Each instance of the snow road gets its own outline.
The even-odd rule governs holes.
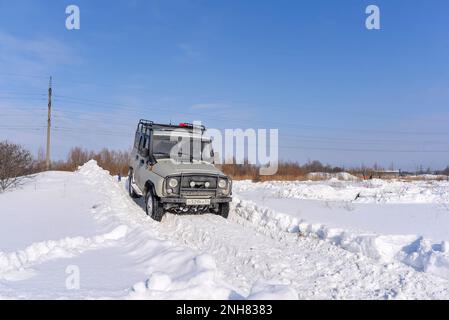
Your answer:
[[[214,215],[194,216],[181,216],[167,215],[160,225],[144,215],[140,200],[134,201],[127,196],[123,181],[121,185],[93,162],[89,162],[76,173],[44,173],[31,180],[19,190],[0,195],[0,297],[31,299],[39,298],[94,299],[112,298],[131,299],[328,299],[449,299],[449,281],[431,273],[419,271],[397,260],[383,261],[359,251],[354,251],[308,233],[298,233],[299,224],[296,217],[272,211],[244,199],[244,192],[239,189],[228,221]],[[70,283],[73,268],[79,271],[79,287],[71,288]]]

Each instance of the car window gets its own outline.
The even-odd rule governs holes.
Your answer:
[[[139,144],[140,134],[138,133],[136,133],[135,138],[134,146],[137,150],[139,146]]]
[[[143,142],[141,146],[141,151],[145,149],[147,142],[147,138],[145,135],[143,138]]]
[[[139,147],[138,148],[140,152],[142,149],[143,143],[143,139],[144,139],[143,135],[141,135],[139,141]]]

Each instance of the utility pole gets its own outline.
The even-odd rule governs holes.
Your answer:
[[[48,111],[47,132],[47,138],[46,159],[46,168],[49,172],[51,165],[50,149],[51,145],[51,118],[52,98],[52,77],[50,77],[48,93]]]

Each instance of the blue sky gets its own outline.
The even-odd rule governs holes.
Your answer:
[[[54,76],[54,158],[64,158],[71,146],[78,145],[93,149],[105,147],[125,149],[130,146],[136,121],[141,117],[166,122],[202,120],[207,126],[217,128],[278,128],[280,132],[280,155],[282,159],[304,161],[315,159],[335,165],[349,166],[378,163],[387,167],[393,163],[395,168],[412,169],[419,165],[441,168],[449,164],[449,71],[448,2],[444,1],[381,1],[335,0],[303,1],[202,0],[164,1],[139,0],[127,1],[0,1],[0,138],[23,143],[35,152],[45,145],[46,91],[49,75]],[[65,28],[65,7],[71,4],[79,5],[81,12],[81,30],[69,31]],[[365,8],[370,4],[379,5],[381,12],[381,30],[367,30]]]

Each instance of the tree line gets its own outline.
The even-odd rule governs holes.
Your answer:
[[[272,176],[261,176],[259,173],[260,166],[245,163],[240,165],[232,164],[217,165],[223,172],[236,180],[251,180],[256,181],[279,180],[307,180],[309,174],[315,172],[330,173],[347,172],[361,178],[368,178],[386,170],[376,164],[370,167],[364,166],[363,165],[357,168],[349,168],[334,166],[323,164],[320,161],[314,160],[301,165],[300,163],[284,161],[279,163],[278,170],[276,174]],[[0,192],[19,185],[32,175],[46,170],[46,165],[43,150],[39,151],[37,158],[34,158],[30,151],[18,144],[11,143],[3,140],[0,144]],[[109,171],[111,175],[116,175],[127,176],[128,172],[130,151],[116,151],[105,148],[100,151],[92,151],[79,147],[74,147],[69,152],[65,160],[55,161],[51,163],[51,170],[58,171],[76,171],[78,167],[93,159],[104,169]],[[446,169],[432,173],[449,176],[449,165]]]

